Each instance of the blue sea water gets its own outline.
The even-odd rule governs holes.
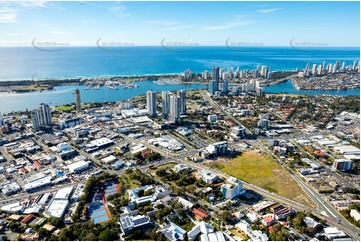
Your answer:
[[[159,47],[116,47],[105,49],[94,47],[69,47],[55,51],[43,51],[30,47],[20,47],[8,48],[0,47],[0,81],[11,80],[40,80],[54,78],[93,77],[108,76],[137,76],[161,74],[179,74],[189,68],[195,73],[199,73],[205,70],[211,70],[213,66],[228,68],[254,69],[258,65],[272,65],[272,70],[294,70],[298,67],[302,69],[308,63],[320,64],[324,61],[332,63],[345,61],[347,65],[352,64],[354,60],[359,60],[360,53],[359,48],[319,48],[297,49],[290,47],[264,47],[230,48],[225,46],[211,47],[199,47],[165,48]],[[74,102],[74,90],[77,88],[81,89],[81,96],[82,102],[101,102],[125,100],[144,93],[148,90],[163,91],[171,91],[183,89],[205,88],[202,84],[180,85],[171,85],[159,86],[150,81],[140,82],[140,88],[112,90],[103,87],[99,90],[93,90],[83,91],[83,86],[68,86],[56,87],[55,90],[49,91],[16,94],[12,93],[0,93],[0,112],[5,113],[35,108],[42,102],[47,103],[53,106]],[[294,89],[290,81],[265,88],[266,92],[275,92],[300,93],[312,95],[322,94],[339,95],[359,95],[359,90],[337,91],[310,91]]]
[[[239,48],[235,47],[229,48],[225,46],[211,47],[190,47],[164,48],[160,46],[146,47],[135,46],[133,47],[115,47],[106,49],[95,47],[69,47],[55,51],[43,51],[30,47],[0,48],[0,80],[6,80],[60,78],[106,76],[114,76],[181,73],[188,68],[197,73],[209,70],[214,66],[226,68],[240,66],[241,69],[255,69],[257,65],[272,65],[272,70],[293,70],[298,67],[303,69],[307,63],[315,63],[320,64],[324,61],[333,63],[338,60],[350,64],[355,60],[359,60],[360,53],[359,48],[317,48],[297,49],[290,47],[245,47]]]

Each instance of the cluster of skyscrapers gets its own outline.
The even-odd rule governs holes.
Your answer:
[[[326,61],[323,61],[323,63],[317,66],[317,64],[313,64],[311,69],[309,62],[306,66],[302,72],[298,72],[298,76],[301,77],[307,77],[311,75],[313,76],[317,75],[321,75],[329,73],[333,73],[349,71],[356,71],[360,69],[360,61],[357,63],[356,59],[351,65],[346,66],[346,62],[342,62],[341,66],[339,61],[335,61],[337,62],[333,64],[332,63],[326,64]],[[299,69],[296,70],[299,71]]]
[[[162,117],[167,120],[171,123],[179,123],[181,119],[180,118],[181,114],[186,114],[187,109],[186,106],[186,90],[180,90],[175,94],[164,90],[161,94],[161,101]],[[146,95],[147,99],[147,110],[149,115],[153,117],[157,117],[157,93],[152,91],[148,91]]]
[[[210,76],[212,80],[225,80],[235,78],[242,78],[251,73],[256,78],[260,77],[261,76],[265,78],[270,79],[272,76],[272,64],[268,69],[265,65],[261,66],[258,65],[256,69],[252,70],[247,69],[241,70],[240,71],[240,67],[237,67],[236,71],[233,70],[233,67],[228,68],[228,70],[225,70],[225,68],[213,67],[212,71]],[[208,80],[209,76],[208,70],[205,70],[202,74],[202,78]],[[186,71],[185,74],[186,76]]]

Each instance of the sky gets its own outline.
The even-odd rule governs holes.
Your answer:
[[[217,45],[284,46],[297,45],[310,46],[359,46],[360,38],[360,2],[354,2],[150,2],[59,2],[55,1],[19,2],[8,2],[0,1],[0,46],[62,45],[71,46],[122,46],[133,45],[137,46],[148,45],[197,45],[202,46]]]

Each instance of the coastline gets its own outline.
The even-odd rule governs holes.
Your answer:
[[[112,76],[77,78],[55,78],[40,80],[16,80],[0,81],[0,93],[23,93],[40,91],[52,90],[56,87],[62,86],[73,85],[86,86],[87,83],[98,84],[102,86],[106,85],[105,82],[112,82],[116,81],[124,83],[137,82],[153,80],[157,80],[163,78],[180,78],[182,74],[156,74],[152,75],[126,76]],[[301,88],[298,84],[297,80],[293,79],[298,75],[293,72],[287,71],[276,71],[273,73],[279,73],[288,72],[291,74],[277,79],[272,79],[259,82],[261,87],[266,87],[286,82],[290,80],[292,83],[295,89],[299,90],[320,91],[328,91],[351,90],[360,88],[361,87],[339,89],[333,88],[317,88],[315,89]],[[181,84],[208,84],[208,81],[191,80],[189,81],[183,80]],[[201,73],[194,73],[196,78],[194,79],[200,78]],[[231,82],[230,85],[234,86],[240,84]]]

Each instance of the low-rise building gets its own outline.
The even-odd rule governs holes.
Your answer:
[[[353,165],[353,161],[352,160],[340,159],[335,159],[333,164],[332,167],[332,168],[336,170],[345,171],[352,170]]]
[[[3,185],[2,192],[2,193],[9,196],[10,195],[18,193],[20,190],[21,192],[21,188],[17,182],[13,182],[13,183],[8,184],[4,186]]]
[[[23,186],[23,190],[26,192],[33,192],[42,189],[46,187],[49,187],[52,183],[52,178],[51,176],[47,176],[40,179],[36,180],[32,182],[27,183]]]
[[[181,197],[178,198],[178,203],[182,204],[185,209],[190,209],[194,207],[194,204],[187,200]]]
[[[138,215],[137,213],[133,214],[135,213],[127,214],[129,213],[122,215],[120,218],[120,227],[122,232],[126,235],[130,233],[135,230],[148,226],[152,223],[151,222],[148,217],[143,215]]]
[[[262,201],[256,204],[252,205],[252,209],[257,212],[261,212],[267,208],[274,205],[276,203],[273,201]]]
[[[267,235],[262,232],[263,231],[257,230],[252,230],[251,226],[246,222],[244,221],[238,222],[235,226],[245,233],[250,239],[252,241],[268,241],[268,239]]]
[[[231,127],[231,132],[230,134],[231,138],[236,139],[234,140],[241,138],[245,136],[246,132],[246,128],[243,126],[234,126],[236,127]]]
[[[220,142],[216,142],[218,143],[211,144],[206,147],[206,150],[209,154],[214,155],[226,155],[228,152],[228,142],[226,141],[222,141]]]
[[[211,233],[214,233],[215,230],[213,226],[203,221],[201,222],[196,222],[196,225],[187,233],[188,239],[188,240],[193,241],[195,241],[197,237],[201,232],[203,236],[204,235],[207,235]]]
[[[8,204],[4,206],[3,205],[0,209],[1,211],[6,213],[13,214],[21,212],[26,208],[19,202],[15,202],[15,203]]]
[[[271,216],[267,216],[265,217],[261,220],[261,221],[264,226],[268,227],[274,224],[275,223],[275,219]]]
[[[323,226],[312,218],[310,217],[305,217],[303,220],[307,227],[310,228],[317,230],[317,229],[322,227]]]
[[[111,155],[106,157],[102,159],[101,160],[101,161],[108,165],[113,163],[118,159],[113,155]]]
[[[198,173],[202,180],[206,183],[212,183],[217,182],[215,181],[219,180],[219,177],[218,176],[210,172],[206,171],[199,171]]]
[[[172,191],[170,190],[165,189],[163,186],[158,186],[148,185],[142,187],[136,188],[132,190],[127,190],[128,194],[131,201],[137,204],[139,204],[147,202],[153,202],[157,200],[171,194]],[[151,194],[146,196],[141,196],[141,197],[138,195],[140,191],[143,191],[144,193],[148,191],[151,191]]]
[[[324,233],[326,237],[330,240],[334,240],[333,239],[346,237],[346,234],[342,231],[335,227],[327,227],[325,228],[324,229]]]
[[[74,188],[74,186],[70,186],[59,190],[58,191],[54,196],[44,214],[47,216],[52,217],[59,218],[63,218],[64,215],[68,207],[70,198],[73,192]]]
[[[173,171],[178,172],[184,171],[185,170],[189,170],[189,166],[185,164],[177,164],[179,165],[175,165],[173,168]]]
[[[293,215],[295,212],[293,208],[288,207],[284,207],[284,206],[280,204],[277,204],[271,207],[271,211],[273,212],[276,219],[279,220],[283,220],[287,218],[289,216]]]
[[[196,220],[202,220],[208,218],[209,214],[208,216],[208,213],[201,209],[195,208],[194,209],[193,207],[192,212],[195,216]]]
[[[66,167],[69,169],[70,173],[78,173],[83,171],[89,168],[91,163],[90,161],[81,160],[81,161],[76,162],[69,165]]]
[[[162,233],[171,241],[184,240],[184,236],[186,233],[186,231],[177,225],[171,222],[162,229],[159,231]]]

